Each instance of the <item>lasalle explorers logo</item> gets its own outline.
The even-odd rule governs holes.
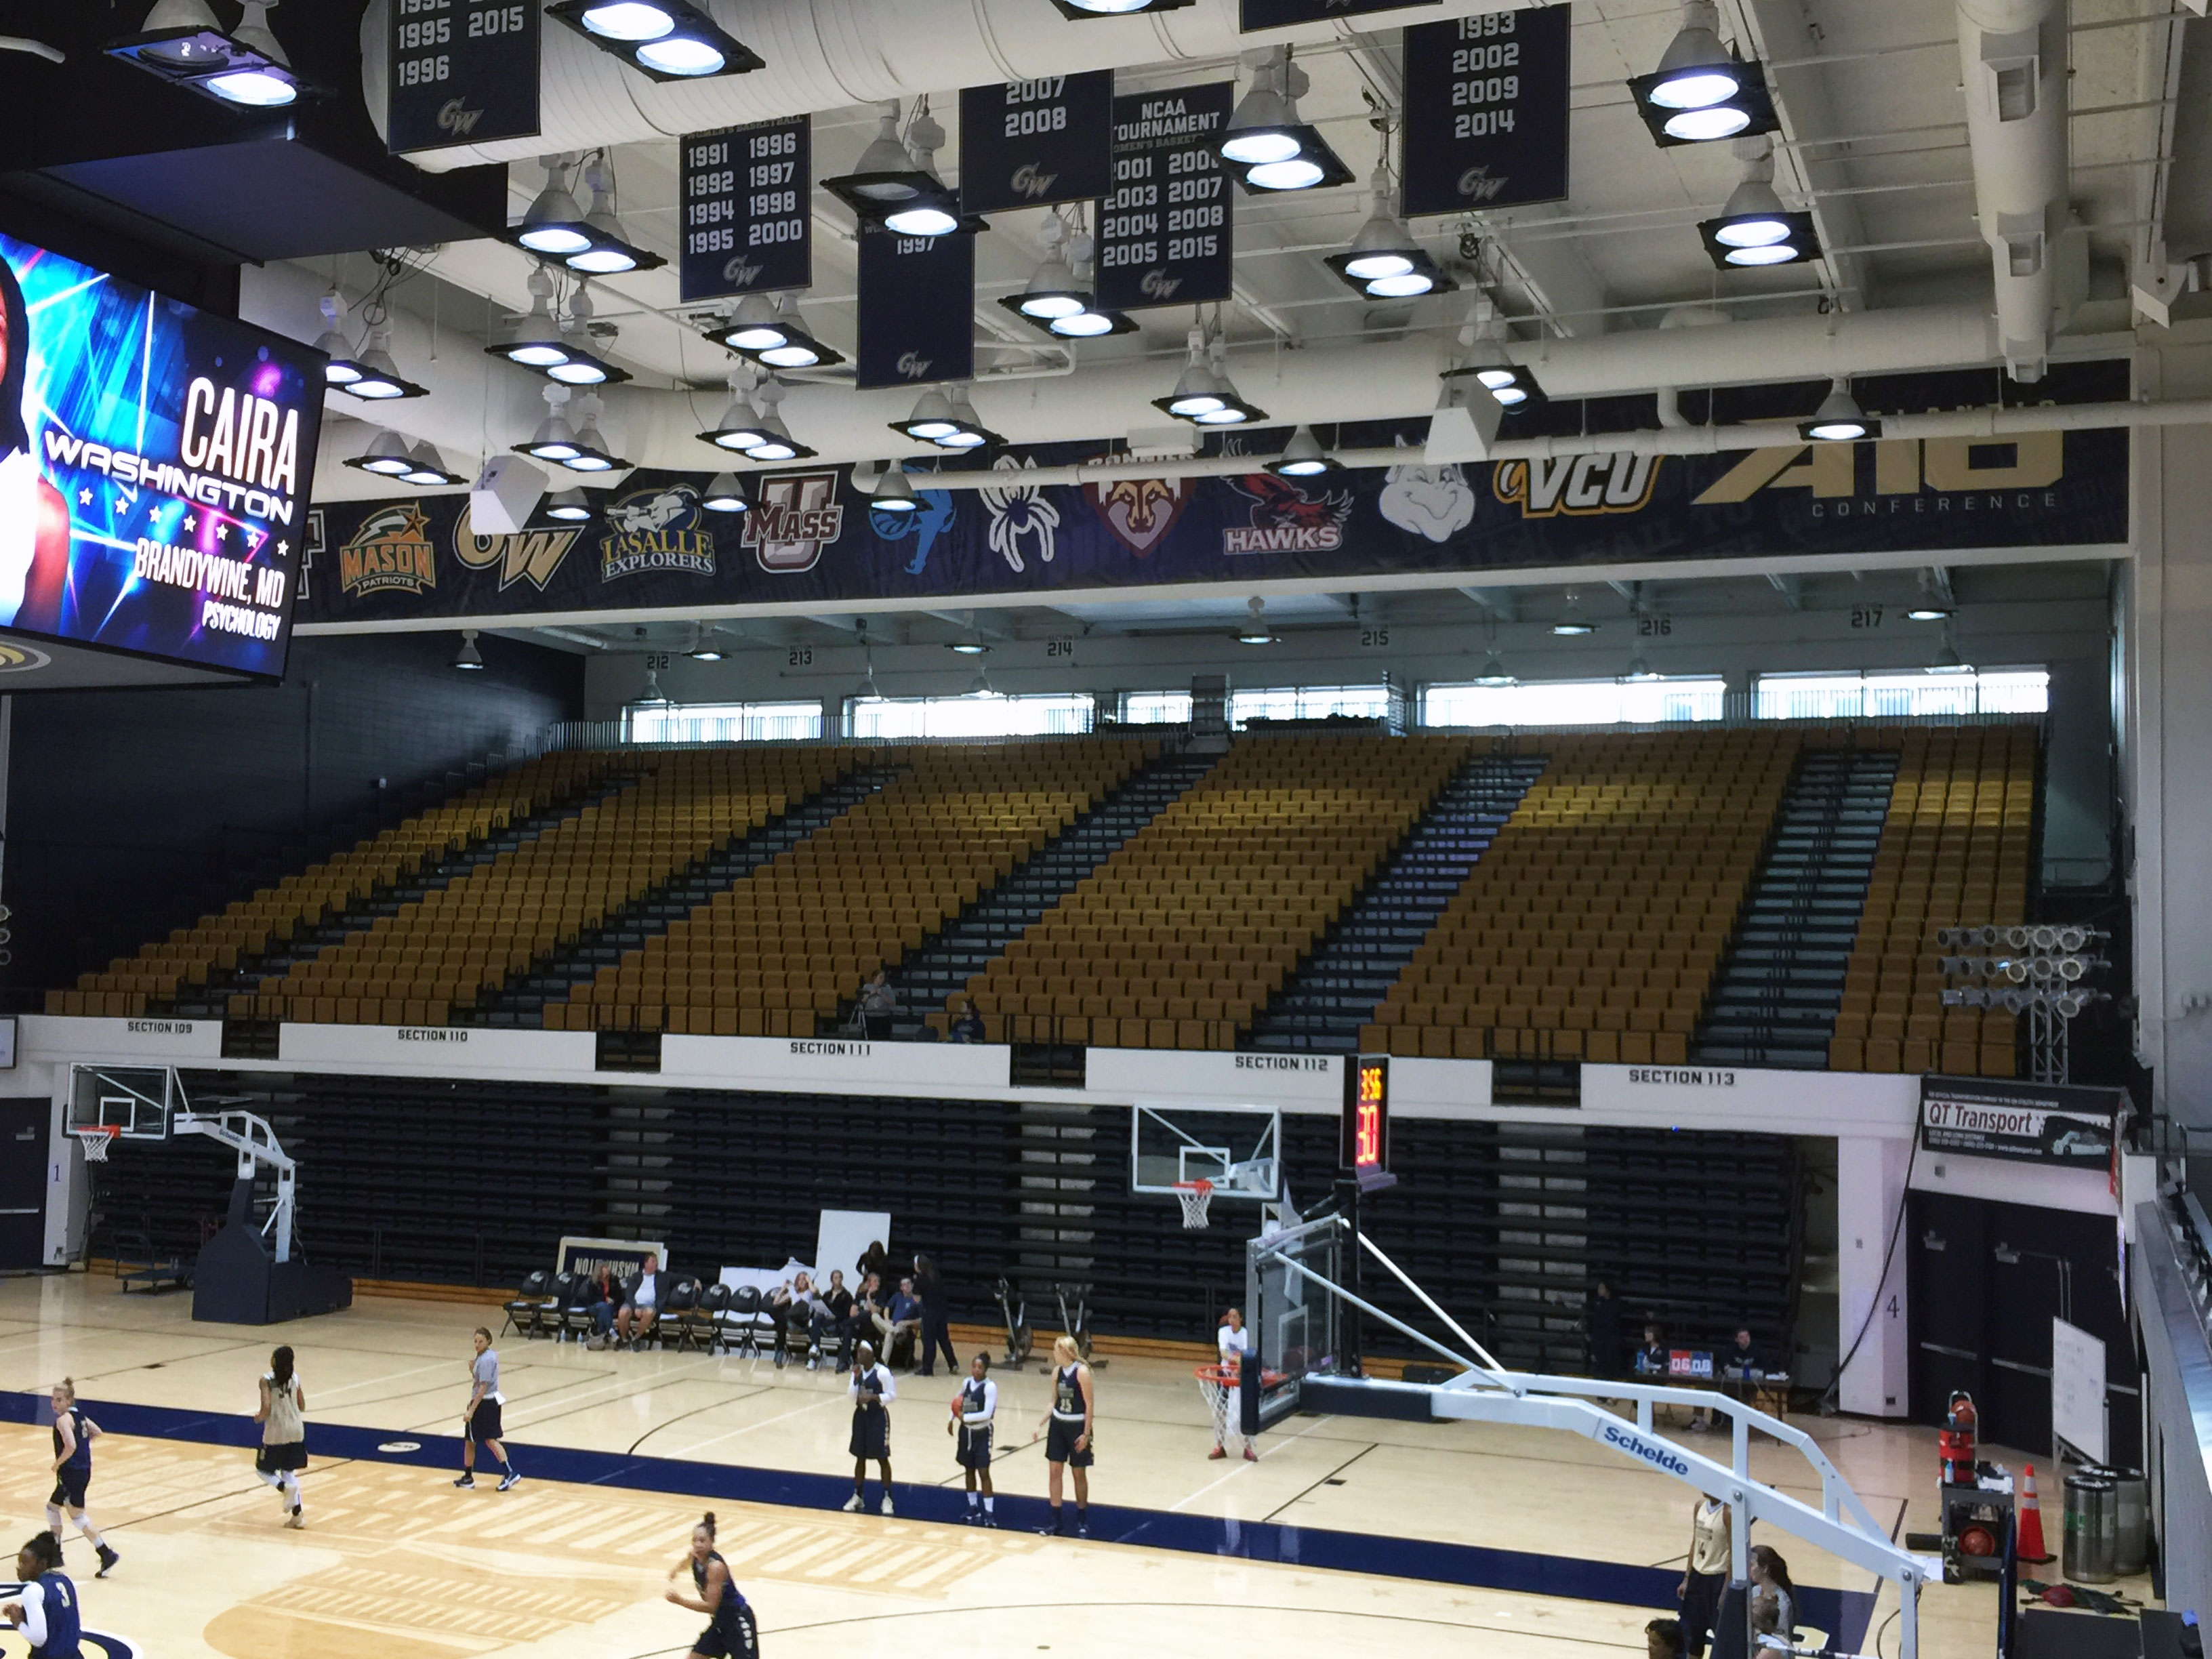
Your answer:
[[[683,574],[712,577],[716,571],[714,537],[702,527],[703,511],[697,489],[685,483],[635,491],[612,501],[605,512],[609,532],[601,541],[601,580],[605,582],[638,574]]]
[[[341,589],[349,597],[363,597],[383,592],[420,593],[436,586],[434,549],[428,533],[429,520],[417,502],[409,502],[381,509],[366,520],[354,537],[339,550]]]
[[[761,481],[757,505],[746,515],[742,544],[754,550],[761,568],[771,574],[793,574],[814,568],[824,547],[837,541],[842,534],[843,508],[836,501],[838,473],[830,471],[776,474]]]

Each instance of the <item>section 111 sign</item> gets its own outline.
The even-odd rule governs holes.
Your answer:
[[[390,0],[386,143],[392,155],[538,135],[541,131],[539,65],[543,9],[539,0]]]
[[[1569,189],[1569,89],[1571,65],[1571,9],[1561,4],[1477,15],[1407,27],[1404,32],[1405,115],[1401,137],[1402,210],[1407,216],[1483,210],[1565,198]]]
[[[683,140],[681,298],[686,302],[806,287],[811,283],[811,117],[802,116],[685,136]]]
[[[1097,243],[1097,300],[1102,307],[1117,310],[1224,301],[1232,297],[1233,196],[1215,147],[1230,118],[1235,83],[1224,81],[1114,99],[1114,179],[1112,193],[1101,203]]]

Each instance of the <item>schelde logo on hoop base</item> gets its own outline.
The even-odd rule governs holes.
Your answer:
[[[1669,1449],[1644,1439],[1640,1436],[1622,1427],[1608,1425],[1603,1431],[1604,1442],[1662,1470],[1680,1477],[1689,1477],[1692,1468],[1682,1456]]]

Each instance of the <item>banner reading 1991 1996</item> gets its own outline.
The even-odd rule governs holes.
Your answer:
[[[685,136],[681,142],[682,174],[681,296],[684,302],[805,287],[811,283],[811,117],[802,116]]]

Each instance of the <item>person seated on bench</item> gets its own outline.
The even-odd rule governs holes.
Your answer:
[[[596,1273],[586,1276],[578,1305],[591,1314],[593,1331],[586,1346],[592,1350],[603,1350],[611,1346],[619,1300],[611,1267],[602,1265]]]
[[[845,1286],[842,1269],[831,1269],[828,1291],[818,1292],[810,1317],[811,1347],[807,1367],[811,1371],[819,1364],[825,1344],[833,1340],[837,1344],[836,1369],[841,1374],[848,1369],[854,1307],[854,1297]]]
[[[900,1279],[897,1291],[891,1295],[887,1310],[876,1315],[874,1322],[882,1338],[882,1350],[885,1364],[896,1366],[900,1362],[896,1355],[902,1340],[906,1345],[909,1366],[913,1362],[913,1346],[921,1329],[922,1308],[910,1276]]]
[[[635,1350],[650,1334],[658,1318],[661,1291],[659,1282],[657,1255],[647,1254],[640,1273],[627,1285],[621,1306],[614,1319],[618,1340]]]
[[[802,1268],[769,1293],[769,1311],[776,1328],[775,1363],[779,1369],[786,1365],[789,1345],[794,1338],[804,1343],[809,1337],[817,1298],[810,1273]]]

